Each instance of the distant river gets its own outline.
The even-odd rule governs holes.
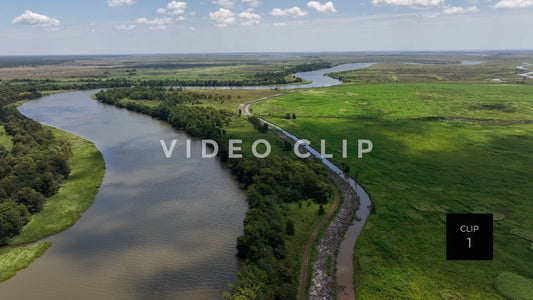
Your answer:
[[[244,90],[271,89],[297,89],[306,88],[325,87],[337,85],[343,82],[325,75],[325,74],[366,68],[375,64],[376,63],[350,63],[336,66],[331,68],[312,71],[296,73],[292,75],[311,82],[306,84],[279,85],[269,86],[206,86],[196,87],[192,86],[182,87],[186,89],[212,89],[229,90],[233,89],[237,90],[239,89]]]
[[[93,204],[70,229],[44,240],[53,242],[52,247],[26,269],[18,272],[16,276],[0,284],[0,299],[218,299],[230,283],[235,282],[238,269],[235,247],[237,237],[242,231],[242,222],[247,208],[245,193],[231,177],[228,170],[218,159],[200,159],[200,141],[192,140],[192,159],[186,159],[185,144],[187,135],[149,117],[100,103],[88,97],[94,90],[53,95],[25,103],[18,109],[25,115],[40,122],[74,133],[94,142],[105,158],[107,168],[102,186]],[[171,159],[165,159],[159,140],[165,138],[168,142],[176,137],[179,141]]]

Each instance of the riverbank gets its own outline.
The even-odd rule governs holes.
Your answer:
[[[363,196],[367,205],[371,203],[369,197],[361,187],[357,187],[357,183],[347,175],[341,176],[344,172],[327,160],[321,160],[328,168],[328,176],[334,185],[335,197],[335,202],[320,223],[316,226],[307,243],[303,256],[300,271],[297,299],[305,299],[307,289],[310,299],[329,299],[340,293],[338,296],[342,299],[351,299],[355,297],[355,293],[353,285],[353,267],[347,269],[343,266],[344,270],[339,274],[339,264],[353,264],[352,258],[354,245],[357,238],[364,225],[369,212],[368,207],[361,207],[359,201],[359,195]],[[272,131],[282,139],[294,145],[298,138],[274,124],[263,119],[259,119],[272,127]],[[261,98],[244,103],[239,106],[239,111],[244,110],[244,115],[253,116],[249,105],[292,93],[293,91],[283,93]],[[344,201],[318,241],[317,235],[339,206],[340,202],[339,189],[342,194]],[[354,227],[349,238],[350,244],[340,248],[341,242],[345,241],[344,235],[353,225]],[[316,150],[312,150],[309,145],[300,147],[300,152],[313,154],[318,158]],[[313,258],[312,268],[309,268],[311,249],[317,243]],[[353,223],[354,215],[360,213],[358,223]],[[342,257],[344,261],[337,261],[338,254]],[[313,274],[309,282],[308,270]]]
[[[34,260],[44,253],[51,243],[41,242],[34,245],[13,247],[38,241],[52,235],[60,232],[72,226],[80,217],[82,212],[89,208],[93,201],[102,181],[105,171],[105,163],[101,154],[94,144],[78,136],[67,132],[51,128],[56,138],[68,141],[72,146],[72,156],[69,161],[71,171],[70,175],[57,194],[47,199],[45,206],[42,211],[32,216],[31,221],[25,226],[20,234],[8,241],[9,246],[0,249],[0,282],[13,276],[19,270],[25,268]]]
[[[530,249],[531,241],[532,208],[529,200],[532,190],[528,182],[532,159],[532,124],[509,121],[530,121],[533,96],[532,86],[514,85],[434,84],[345,85],[323,89],[300,91],[253,105],[255,114],[265,117],[299,137],[309,139],[313,145],[320,144],[320,139],[326,137],[330,141],[339,141],[348,137],[371,139],[375,146],[373,151],[363,159],[341,160],[342,147],[337,143],[327,152],[334,155],[334,163],[346,163],[350,168],[350,173],[371,193],[375,208],[357,241],[354,254],[355,288],[358,298],[427,298],[452,297],[468,299],[498,299],[502,297],[494,287],[500,273],[532,274],[533,253]],[[489,262],[461,263],[445,261],[445,213],[482,213],[493,213],[495,217],[494,228],[494,260]],[[467,118],[499,120],[492,122],[470,122]],[[298,118],[289,120],[282,117],[287,113],[295,113]],[[445,121],[431,116],[454,117],[453,121]],[[354,149],[355,145],[349,143],[348,149]]]

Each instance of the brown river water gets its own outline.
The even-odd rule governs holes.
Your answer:
[[[88,96],[96,91],[82,91],[54,95],[26,103],[18,109],[25,115],[40,122],[74,133],[94,142],[106,160],[106,173],[100,190],[91,206],[74,226],[45,240],[54,244],[26,269],[20,271],[12,278],[0,284],[0,299],[217,299],[236,278],[238,262],[235,256],[236,237],[242,233],[242,223],[247,207],[245,193],[231,177],[228,170],[218,159],[201,159],[200,140],[192,140],[192,158],[186,159],[185,142],[189,137],[166,124],[142,115],[99,103]],[[179,139],[172,158],[166,160],[159,139]]]

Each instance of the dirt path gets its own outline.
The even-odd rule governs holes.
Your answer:
[[[316,239],[319,233],[325,224],[337,209],[340,203],[340,197],[339,192],[337,187],[332,184],[334,192],[334,201],[331,207],[320,221],[316,226],[309,238],[306,245],[303,255],[302,260],[300,271],[298,288],[297,299],[304,300],[306,296],[306,289],[309,267],[310,258],[312,249],[315,244]]]
[[[291,91],[288,91],[272,95],[256,99],[239,105],[238,110],[245,116],[251,116],[253,115],[249,110],[250,105],[256,103],[269,99],[285,95],[294,92],[294,90],[289,90]]]

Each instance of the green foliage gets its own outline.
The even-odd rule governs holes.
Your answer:
[[[19,85],[19,86],[0,84],[0,123],[5,133],[11,137],[12,145],[8,148],[0,144],[0,203],[3,207],[1,214],[0,244],[4,243],[10,238],[18,234],[22,228],[28,221],[29,214],[37,213],[43,208],[45,197],[49,197],[57,193],[61,182],[68,177],[70,170],[68,163],[71,153],[69,144],[62,141],[57,140],[49,129],[45,128],[38,123],[23,116],[10,104],[17,101],[32,99],[41,95],[32,85]]]
[[[295,230],[294,221],[290,219],[289,218],[286,222],[286,234],[289,235],[293,235],[295,234]]]
[[[105,163],[103,157],[94,144],[82,138],[66,132],[54,129],[53,131],[58,140],[67,140],[72,146],[72,156],[70,160],[72,171],[71,175],[62,186],[59,192],[46,200],[46,204],[42,211],[33,215],[29,224],[25,226],[20,234],[9,240],[9,244],[23,244],[36,241],[66,229],[76,222],[79,218],[81,213],[87,209],[92,203],[102,181],[105,170]]]
[[[40,256],[50,247],[51,243],[47,242],[40,242],[32,245],[18,247],[0,248],[0,282],[6,280],[15,275],[17,271],[25,268],[34,260]]]
[[[16,195],[16,202],[28,208],[29,213],[33,214],[42,210],[45,200],[44,196],[40,193],[29,187],[24,187],[18,191]]]
[[[268,158],[262,159],[247,158],[236,160],[231,160],[229,163],[230,168],[236,176],[238,181],[244,184],[244,186],[249,188],[253,185],[255,191],[262,196],[274,196],[275,202],[295,202],[301,199],[312,199],[318,203],[326,203],[331,193],[324,167],[319,161],[305,161],[275,156],[269,156]]]
[[[503,272],[497,276],[494,282],[494,286],[499,293],[509,299],[516,300],[525,300],[533,298],[533,279],[524,277],[510,272]]]
[[[0,244],[4,243],[10,238],[18,234],[24,225],[28,224],[29,218],[29,214],[27,208],[23,205],[22,205],[10,201],[6,202],[0,203]]]
[[[259,132],[263,133],[267,132],[269,127],[267,123],[262,123],[259,118],[258,118],[255,116],[250,116],[249,118],[248,116],[248,120]]]
[[[246,266],[255,266],[269,275],[267,285],[271,291],[259,294],[257,298],[262,299],[291,299],[295,297],[297,282],[296,276],[297,266],[287,260],[287,252],[284,234],[291,236],[295,234],[295,225],[293,220],[284,218],[280,205],[284,202],[294,203],[301,199],[311,198],[320,203],[325,203],[329,197],[329,185],[324,189],[323,182],[328,182],[323,165],[315,161],[304,162],[276,156],[272,156],[265,159],[251,159],[229,160],[230,168],[237,178],[248,190],[249,209],[244,220],[244,234],[237,239],[237,256],[245,261]],[[241,281],[248,282],[248,278],[243,277],[233,286],[231,292],[232,296],[241,294]],[[256,281],[255,286],[260,285],[265,283]]]
[[[0,157],[2,157],[4,152],[11,149],[12,145],[13,145],[12,138],[12,137],[6,134],[4,127],[0,125]]]

